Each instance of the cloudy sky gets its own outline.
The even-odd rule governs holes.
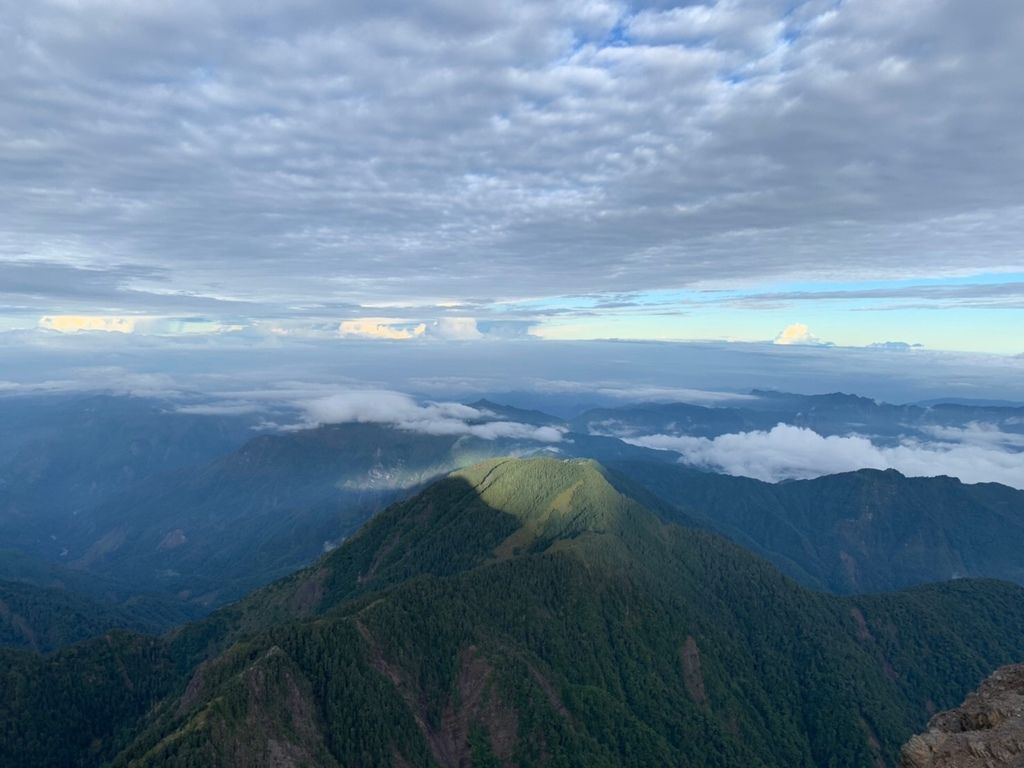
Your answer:
[[[211,348],[280,339],[314,340],[336,351],[349,344],[418,348],[443,340],[537,344],[606,338],[731,341],[872,348],[883,358],[908,345],[1013,358],[1024,348],[1024,107],[1019,78],[1024,68],[1024,6],[1017,0],[724,0],[701,2],[390,0],[219,0],[0,0],[0,325],[5,347],[53,348],[56,336],[209,337]]]

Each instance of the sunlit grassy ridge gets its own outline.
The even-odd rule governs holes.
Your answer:
[[[491,460],[453,474],[452,479],[462,478],[471,484],[479,498],[491,508],[512,516],[519,522],[519,527],[495,549],[495,557],[505,558],[526,552],[537,552],[560,540],[569,540],[582,535],[635,536],[638,529],[647,528],[653,535],[660,526],[640,504],[617,491],[605,476],[602,466],[591,460],[557,461],[547,457],[517,460],[503,459]]]

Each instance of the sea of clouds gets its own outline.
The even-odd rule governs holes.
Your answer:
[[[315,399],[301,405],[307,419],[300,427],[351,422],[384,424],[408,431],[434,435],[468,435],[486,440],[515,439],[547,443],[556,443],[562,441],[565,430],[551,426],[538,426],[498,419],[491,411],[453,402],[429,402],[421,404],[406,394],[391,391],[369,390],[355,390]]]
[[[933,428],[934,442],[907,438],[895,446],[879,446],[863,435],[823,436],[810,429],[780,423],[772,429],[726,434],[711,438],[659,434],[623,439],[630,444],[680,453],[681,462],[715,471],[773,482],[790,479],[804,479],[865,468],[894,469],[908,476],[950,475],[968,483],[996,482],[1024,490],[1024,435],[1000,431],[997,425],[973,423],[963,428]]]

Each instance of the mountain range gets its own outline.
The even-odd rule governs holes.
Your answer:
[[[0,762],[26,765],[184,766],[189,765],[529,765],[840,766],[895,765],[900,745],[936,710],[953,706],[996,666],[1024,656],[1024,589],[1004,582],[963,580],[884,595],[837,597],[806,590],[757,556],[701,526],[668,523],[616,487],[613,475],[592,460],[493,459],[449,476],[379,514],[357,534],[313,565],[160,639],[115,632],[46,657],[24,652],[3,651]]]
[[[867,469],[806,480],[773,483],[694,470],[677,463],[628,462],[611,465],[669,505],[658,507],[665,518],[697,521],[771,560],[779,569],[808,586],[838,593],[876,592],[959,578],[983,576],[1024,583],[1024,491],[994,483],[966,484],[952,477],[906,477],[896,471]]]
[[[805,428],[825,436],[866,435],[877,445],[896,445],[908,439],[930,440],[948,430],[957,430],[979,425],[995,426],[1006,435],[1015,436],[1019,444],[1024,437],[1024,406],[1008,404],[971,405],[959,402],[935,402],[928,404],[891,404],[860,396],[842,393],[806,395],[760,390],[754,390],[749,394],[714,405],[683,403],[636,403],[585,410],[570,421],[574,431],[630,438],[651,435],[681,435],[710,438],[732,433],[770,430],[780,423]]]
[[[616,483],[664,519],[714,529],[764,557],[805,586],[840,593],[890,590],[959,577],[994,577],[1024,583],[1020,553],[1024,540],[1024,492],[994,484],[967,485],[948,477],[908,478],[893,472],[866,470],[803,481],[771,483],[695,470],[680,464],[678,454],[631,445],[612,435],[591,433],[612,418],[629,430],[682,429],[683,418],[696,435],[763,425],[781,417],[811,421],[821,429],[906,418],[963,425],[996,415],[1012,429],[1018,408],[966,405],[894,406],[848,395],[803,396],[759,392],[727,405],[645,404],[588,412],[573,421],[484,399],[468,404],[483,419],[561,430],[558,442],[541,443],[525,438],[425,433],[386,423],[344,423],[277,431],[255,414],[196,413],[170,402],[110,396],[0,399],[0,414],[15,427],[0,434],[0,580],[57,590],[113,610],[122,627],[166,629],[211,610],[306,565],[353,534],[374,514],[449,472],[491,457],[543,455],[597,459],[610,469]],[[52,637],[43,612],[38,623],[18,614],[39,637]],[[20,631],[0,638],[11,646],[32,645]]]

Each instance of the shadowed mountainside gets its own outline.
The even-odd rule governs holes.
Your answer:
[[[70,567],[119,583],[133,583],[137,589],[175,594],[187,602],[214,607],[304,566],[352,534],[375,513],[449,472],[496,455],[537,453],[548,448],[543,443],[509,439],[487,440],[465,435],[432,435],[376,424],[347,423],[253,438],[228,455],[199,467],[154,478],[73,518],[60,534]],[[671,459],[671,455],[627,445],[615,439],[580,435],[554,446],[560,451],[615,459]]]

